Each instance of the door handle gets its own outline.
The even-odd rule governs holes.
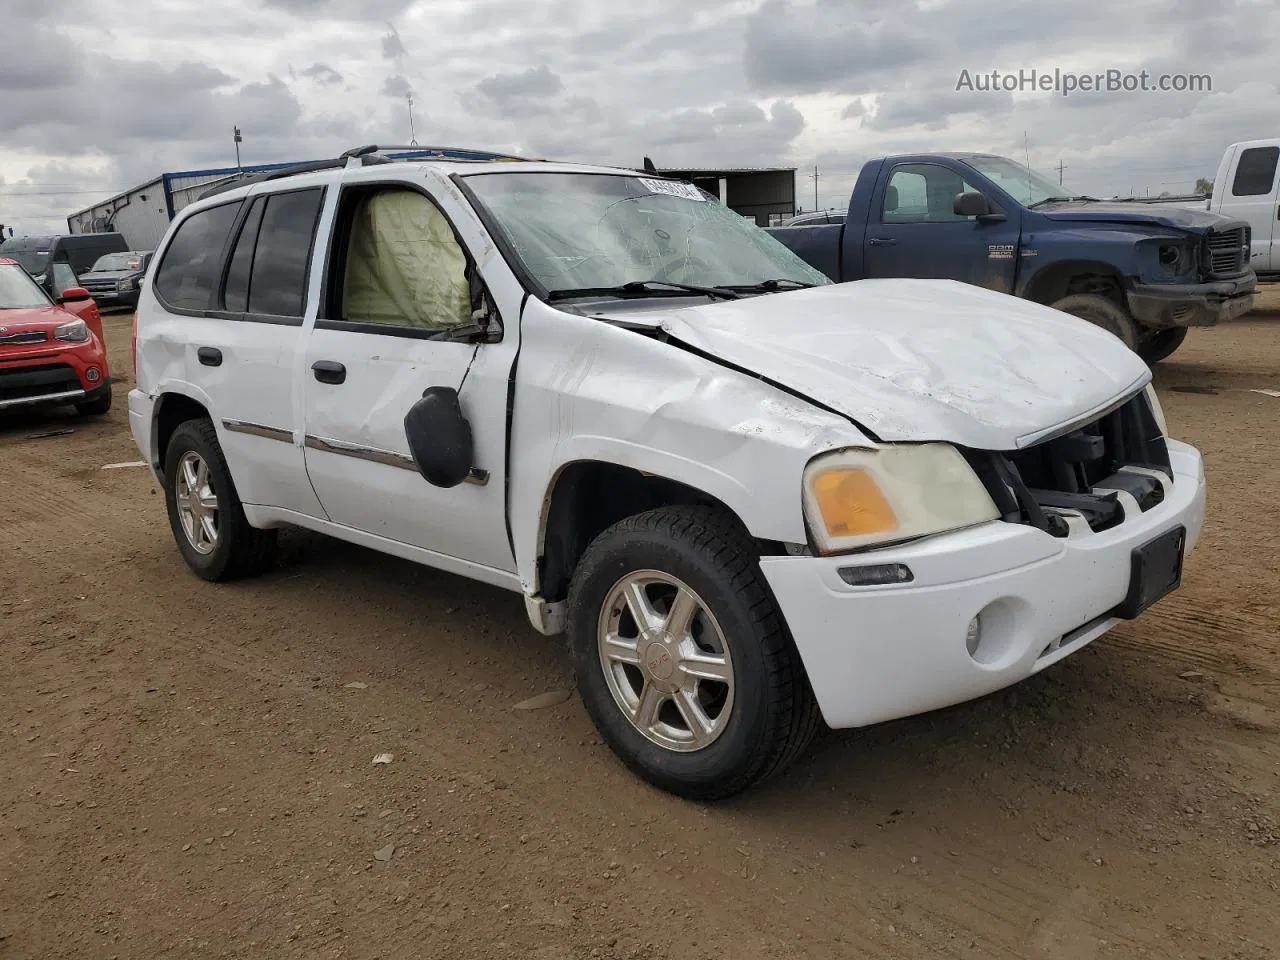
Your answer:
[[[346,369],[344,365],[335,361],[319,360],[312,364],[313,373],[317,381],[330,384],[341,384],[345,381]]]
[[[197,349],[197,356],[199,361],[202,365],[214,367],[220,366],[223,360],[221,349],[206,346],[202,346]]]
[[[895,238],[873,237],[868,239],[868,244],[872,246],[891,246],[896,244],[897,240]]]

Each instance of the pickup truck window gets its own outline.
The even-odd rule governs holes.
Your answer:
[[[966,192],[980,192],[968,184],[952,170],[937,164],[901,164],[893,170],[884,196],[882,223],[961,222],[973,219],[955,214],[954,203],[956,195]]]
[[[1029,206],[1051,198],[1068,198],[1073,195],[1071,191],[1047,177],[1002,157],[967,157],[964,162],[985,176],[1019,202]]]
[[[500,229],[526,273],[548,290],[612,288],[635,282],[673,282],[710,287],[752,285],[775,279],[811,285],[831,282],[763,230],[691,185],[630,175],[558,173],[487,173],[468,176],[464,182]]]
[[[1232,187],[1232,196],[1267,196],[1273,191],[1278,160],[1280,160],[1280,147],[1270,146],[1244,149],[1241,153]]]
[[[180,310],[201,311],[209,308],[211,295],[217,282],[223,249],[241,205],[240,200],[205,209],[192,215],[179,225],[166,250],[155,279],[155,293],[166,306]]]
[[[472,324],[466,256],[447,218],[431,200],[417,191],[406,189],[383,189],[359,195],[354,204],[344,204],[350,229],[339,228],[338,236],[348,236],[343,274],[342,319],[348,322],[381,324],[442,331]]]

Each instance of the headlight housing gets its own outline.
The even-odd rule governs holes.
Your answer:
[[[1167,438],[1168,434],[1167,425],[1161,404],[1153,385],[1149,383],[1145,389],[1146,396],[1151,408],[1151,411],[1162,436]]]
[[[87,341],[90,335],[87,326],[83,320],[77,319],[60,325],[55,329],[54,334],[55,339],[66,342],[78,343]]]
[[[998,519],[1000,513],[976,474],[955,447],[942,442],[865,449],[850,448],[822,455],[809,462],[804,475],[804,512],[818,551],[825,555],[937,534]]]
[[[117,287],[118,291],[128,291],[133,289],[135,285],[135,281],[131,278],[127,278],[118,282]]]

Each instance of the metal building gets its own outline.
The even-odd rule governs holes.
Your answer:
[[[689,181],[719,198],[729,208],[745,216],[752,217],[759,226],[768,226],[773,222],[793,216],[795,212],[796,190],[796,168],[740,168],[718,169],[707,168],[687,169],[657,168],[661,175]]]
[[[130,249],[143,250],[156,249],[174,216],[214,185],[245,176],[290,167],[306,161],[287,162],[167,173],[70,215],[66,221],[72,234],[115,231],[122,233]],[[703,169],[661,169],[659,174],[693,182],[721,199],[728,207],[764,226],[795,214],[795,168],[749,168]],[[439,156],[454,159],[475,159],[481,155],[477,150],[426,147],[421,150],[388,153],[397,158]]]

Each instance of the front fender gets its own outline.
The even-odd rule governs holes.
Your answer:
[[[538,593],[537,562],[542,549],[550,496],[560,471],[573,462],[592,461],[618,465],[678,482],[722,501],[756,538],[799,543],[807,541],[801,503],[803,467],[813,455],[833,447],[869,443],[850,422],[769,385],[669,343],[595,319],[566,314],[532,299],[524,313],[512,435],[510,517],[517,568],[526,594]]]

